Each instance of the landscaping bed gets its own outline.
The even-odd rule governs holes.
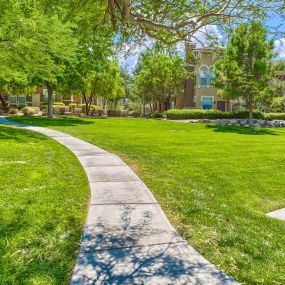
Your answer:
[[[224,112],[217,110],[211,110],[191,109],[171,109],[166,112],[166,117],[171,120],[197,119],[248,119],[249,115],[250,114],[246,111],[230,112]],[[254,111],[253,113],[253,117],[254,119],[271,121],[272,120],[285,120],[285,113],[263,113],[258,111]]]
[[[176,120],[177,122],[192,123],[209,123],[227,126],[248,127],[249,127],[249,120],[243,119],[219,119],[215,120],[211,119],[187,119],[185,120]],[[256,128],[285,128],[285,120],[269,120],[257,119],[253,119],[253,127]]]

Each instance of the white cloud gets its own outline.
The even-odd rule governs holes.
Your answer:
[[[141,44],[136,43],[136,42],[128,44],[124,44],[124,45],[121,49],[118,54],[118,58],[120,65],[127,69],[127,70],[132,71],[135,67],[137,63],[139,57],[142,52],[147,48],[151,46],[154,42],[153,40],[147,37],[146,37],[142,40]]]
[[[275,50],[277,54],[277,57],[281,58],[285,58],[285,38],[282,38],[278,40],[275,40],[274,45],[275,43]]]
[[[194,42],[196,43],[198,47],[206,47],[210,45],[213,41],[217,44],[221,44],[223,40],[223,37],[218,28],[216,25],[208,25],[204,27],[203,27],[198,31],[194,34],[193,41]]]

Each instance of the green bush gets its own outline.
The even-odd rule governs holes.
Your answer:
[[[126,110],[107,110],[107,115],[111,117],[126,117],[128,113]]]
[[[150,113],[149,116],[149,118],[163,118],[164,117],[164,113],[160,113],[154,112],[155,113]]]
[[[64,106],[66,105],[62,102],[55,102],[54,101],[53,106]]]
[[[225,113],[229,115],[228,116],[227,118],[232,119],[230,118],[237,119],[248,119],[249,115],[249,112],[247,111],[237,111],[235,112],[227,112]],[[253,118],[256,119],[264,119],[264,113],[259,111],[254,111],[253,114]]]
[[[102,108],[100,106],[94,105],[90,105],[90,110],[92,111],[96,110],[100,110]]]
[[[75,109],[77,106],[77,104],[75,103],[70,103],[69,106],[69,110],[74,113]]]
[[[128,104],[129,111],[140,112],[141,112],[141,105],[138,103],[140,102],[132,101]]]
[[[31,116],[37,114],[38,114],[39,110],[39,108],[35,107],[29,107],[27,106],[23,108],[22,111],[24,115]]]
[[[86,105],[85,104],[81,104],[80,106],[82,110],[81,111],[82,113],[86,113]]]
[[[268,120],[285,120],[285,113],[265,113],[264,116],[265,119]]]
[[[18,107],[19,110],[21,110],[28,105],[25,104],[19,104]]]
[[[248,111],[227,112],[223,112],[218,110],[212,110],[192,109],[173,109],[166,112],[166,114],[167,118],[175,120],[186,119],[247,119],[249,116]],[[254,118],[259,119],[263,119],[264,117],[263,113],[258,111],[254,111],[254,115],[253,113]]]
[[[209,119],[220,118],[224,118],[225,116],[221,111],[215,110],[210,110],[192,109],[171,109],[166,112],[167,118],[172,119],[177,119],[175,120],[184,119]]]
[[[274,98],[272,104],[271,103],[271,108],[272,112],[284,112],[285,110],[285,98],[284,96],[282,97],[278,97]]]
[[[40,110],[43,110],[41,111],[46,110],[48,109],[48,108],[47,104],[41,104],[40,106]]]

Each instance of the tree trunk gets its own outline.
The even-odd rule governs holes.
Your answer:
[[[0,93],[0,100],[2,104],[4,111],[7,112],[8,110],[7,102],[5,100],[4,95]]]
[[[90,114],[90,107],[93,99],[95,95],[96,94],[91,93],[91,96],[90,94],[89,99],[87,96],[84,90],[83,89],[82,94],[83,100],[86,108],[85,112],[87,116]]]
[[[150,104],[151,113],[153,113],[154,108],[153,104],[154,106],[153,99],[152,101],[151,99]]]
[[[53,86],[49,83],[47,83],[48,99],[48,118],[51,119],[53,118],[53,92],[54,94]]]
[[[249,119],[249,128],[253,128],[253,102],[251,94],[249,97],[248,103]]]

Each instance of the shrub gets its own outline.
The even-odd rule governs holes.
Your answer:
[[[27,106],[23,108],[22,111],[24,115],[31,116],[37,114],[38,114],[39,108],[35,107],[29,107]]]
[[[99,112],[102,108],[100,106],[94,105],[90,105],[90,111],[92,115],[99,115]]]
[[[149,118],[163,118],[164,117],[164,113],[160,113],[154,112],[155,113],[150,113],[149,116]]]
[[[81,111],[82,113],[86,113],[86,105],[85,104],[81,104],[80,107],[81,107]]]
[[[21,110],[28,105],[25,104],[19,104],[18,107],[19,110]]]
[[[126,110],[121,110],[123,111],[119,110],[107,110],[107,115],[113,117],[126,117],[128,113]]]
[[[54,101],[53,106],[64,106],[66,105],[62,102],[55,102]]]
[[[70,103],[69,105],[69,109],[73,114],[75,110],[75,109],[77,106],[78,105],[74,103]]]
[[[169,110],[166,114],[168,119],[173,119],[177,120],[184,119],[246,119],[250,116],[249,115],[248,111],[227,112],[223,112],[218,110],[216,110],[188,109],[172,109],[174,110]],[[264,117],[263,113],[258,111],[254,111],[253,116],[256,119],[263,119]]]
[[[128,104],[129,111],[140,112],[141,110],[141,105],[138,103],[140,102],[132,101]]]
[[[18,109],[16,108],[9,108],[11,109],[7,112],[10,114],[17,114],[18,113]]]
[[[284,112],[285,110],[285,98],[284,96],[282,97],[278,97],[274,98],[274,99],[271,105],[272,112]]]
[[[210,110],[192,109],[171,109],[173,110],[169,110],[166,112],[167,118],[172,119],[177,119],[175,120],[184,119],[209,119],[220,118],[224,118],[224,114],[220,111],[216,110]]]
[[[90,110],[92,111],[96,110],[100,110],[102,108],[100,106],[94,105],[90,105]]]
[[[285,113],[265,113],[264,116],[265,119],[268,120],[285,120]]]

